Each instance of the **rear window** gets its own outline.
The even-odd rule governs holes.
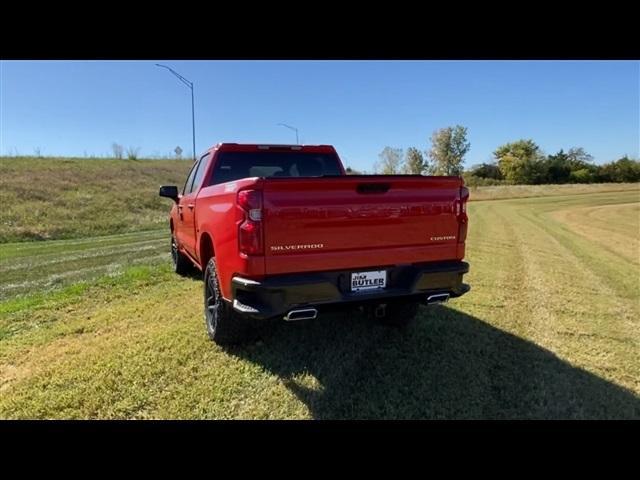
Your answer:
[[[292,152],[220,152],[210,184],[218,184],[249,177],[314,177],[338,175],[342,175],[337,156],[333,154],[327,154]]]

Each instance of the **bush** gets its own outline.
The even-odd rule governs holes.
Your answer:
[[[640,161],[636,160],[631,160],[626,156],[616,161],[608,163],[603,165],[598,169],[597,176],[598,181],[605,182],[614,182],[619,183],[632,182],[636,182],[640,181]]]
[[[472,166],[470,172],[473,176],[482,178],[498,180],[502,180],[504,178],[499,168],[496,164],[492,163],[483,163],[478,165]]]
[[[129,147],[127,150],[127,158],[130,160],[137,160],[140,149],[139,147]]]
[[[465,185],[473,187],[480,186],[489,186],[506,185],[509,183],[504,180],[502,180],[491,178],[485,178],[474,175],[472,172],[465,172],[462,174],[465,184]]]
[[[594,174],[591,170],[587,168],[583,168],[575,171],[571,171],[569,175],[569,183],[591,183],[597,180]]]

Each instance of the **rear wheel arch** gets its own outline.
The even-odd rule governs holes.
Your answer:
[[[204,271],[210,259],[215,256],[215,253],[213,241],[210,235],[206,231],[200,236],[199,245],[199,261],[203,271]]]
[[[236,312],[230,303],[226,302],[221,295],[214,256],[209,258],[204,269],[204,316],[208,337],[218,344],[239,344],[254,339],[257,333],[257,324],[252,320]]]

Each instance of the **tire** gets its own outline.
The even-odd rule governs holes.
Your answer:
[[[379,322],[384,325],[398,328],[407,327],[414,319],[417,315],[419,310],[419,302],[410,302],[406,303],[400,302],[391,302],[386,305],[384,313],[382,316],[375,316],[375,308],[371,311],[371,315]]]
[[[208,336],[211,340],[220,345],[230,345],[243,343],[254,339],[256,333],[255,322],[233,310],[232,306],[226,301],[223,298],[220,291],[216,268],[215,259],[211,258],[206,267],[204,275],[204,318]]]
[[[171,239],[171,253],[174,272],[180,275],[185,276],[192,272],[192,265],[190,261],[178,250],[177,242],[172,232]]]

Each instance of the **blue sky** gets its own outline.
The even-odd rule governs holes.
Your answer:
[[[426,149],[433,129],[461,123],[468,128],[471,145],[466,166],[489,160],[498,145],[522,138],[533,138],[547,154],[575,146],[584,147],[600,164],[627,155],[637,158],[640,154],[640,61],[175,61],[159,59],[150,61],[2,61],[0,76],[0,154],[33,154],[38,147],[43,155],[109,155],[111,142],[140,147],[142,155],[169,155],[178,144],[187,153],[191,151],[191,111],[189,90],[167,71],[153,65],[164,62],[195,83],[196,117],[196,148],[198,152],[219,141],[270,143],[295,143],[295,133],[276,124],[281,122],[298,127],[302,144],[334,144],[347,165],[370,171],[384,146]]]

